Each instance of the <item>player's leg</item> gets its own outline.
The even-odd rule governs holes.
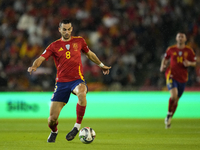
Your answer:
[[[168,106],[168,110],[167,117],[165,119],[165,124],[166,126],[164,127],[169,128],[171,127],[171,122],[174,111],[175,108],[178,100],[178,91],[176,87],[172,88],[170,91],[169,89],[170,95],[170,97]]]
[[[55,142],[56,137],[58,133],[57,124],[58,126],[58,118],[61,111],[64,105],[65,106],[67,104],[70,97],[71,91],[70,87],[70,83],[68,82],[57,82],[55,86],[55,89],[51,99],[50,114],[49,118],[48,119],[48,125],[52,131],[51,132],[49,136],[47,141],[50,142]]]
[[[171,124],[171,120],[173,115],[174,107],[175,109],[175,104],[177,103],[178,99],[178,83],[176,82],[177,81],[171,78],[170,77],[167,81],[167,86],[170,93],[170,96],[168,106],[168,111],[167,115],[165,119],[165,123],[166,127],[165,125],[166,128],[170,128]]]
[[[56,132],[57,131],[58,119],[59,115],[61,110],[65,104],[66,103],[53,101],[51,102],[50,111],[50,115],[48,119],[48,125],[53,132]]]
[[[179,98],[178,95],[178,91],[177,87],[172,88],[169,92],[170,92],[170,96],[168,109],[168,113],[169,113],[173,116],[175,109],[176,106],[177,108],[177,103]]]
[[[178,104],[178,102],[184,91],[185,87],[185,83],[178,83],[178,88],[177,89],[178,93],[177,96],[178,98],[177,99],[174,103],[172,113],[173,111],[172,116],[173,116],[176,111]]]
[[[48,138],[47,142],[55,142],[56,137],[58,133],[57,124],[58,126],[58,119],[60,112],[65,104],[64,102],[59,102],[53,101],[51,102],[50,111],[50,115],[48,119],[48,125],[51,130],[51,132]]]
[[[74,94],[77,95],[78,98],[78,102],[76,107],[76,111],[77,117],[76,122],[73,129],[67,134],[66,139],[69,141],[73,140],[76,135],[80,129],[81,125],[85,112],[87,102],[86,99],[87,88],[85,84],[81,83],[75,87],[73,91]]]
[[[77,117],[76,122],[77,124],[81,124],[82,121],[84,116],[87,102],[86,97],[87,89],[86,85],[81,83],[82,84],[80,84],[72,91],[77,95],[78,99],[77,105],[76,107],[76,111]],[[80,128],[79,126],[78,129]]]

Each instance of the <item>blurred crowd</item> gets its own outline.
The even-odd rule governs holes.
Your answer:
[[[156,90],[162,90],[165,86],[165,82],[164,73],[160,73],[159,69],[162,57],[168,46],[175,44],[175,37],[178,31],[185,31],[188,40],[187,44],[193,48],[197,57],[197,68],[189,68],[189,80],[186,86],[200,86],[200,1],[196,0],[115,0],[0,0],[0,91],[53,91],[55,82],[56,69],[52,58],[42,64],[34,74],[30,75],[27,72],[27,68],[32,65],[33,61],[39,56],[51,42],[60,38],[60,34],[58,31],[58,24],[62,19],[69,18],[73,20],[73,35],[85,38],[90,49],[95,52],[104,64],[112,67],[110,74],[106,76],[103,75],[100,68],[89,60],[83,54],[82,59],[84,70],[84,74],[90,90],[141,90],[146,88]]]

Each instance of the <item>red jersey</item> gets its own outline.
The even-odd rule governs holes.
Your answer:
[[[72,36],[70,41],[63,41],[62,38],[55,41],[48,46],[41,56],[45,58],[46,60],[51,56],[53,56],[55,64],[57,69],[57,73],[56,82],[68,82],[80,79],[84,80],[83,73],[83,69],[81,59],[81,51],[85,53],[86,53],[90,50],[89,49],[84,39],[81,37],[80,36],[76,37]]]
[[[187,67],[186,68],[183,64],[184,59],[188,60],[193,62],[197,60],[196,59],[194,51],[189,46],[185,46],[185,48],[181,49],[177,48],[177,46],[176,45],[168,48],[165,54],[165,59],[170,59],[170,64],[169,68],[166,72],[166,76],[168,80],[170,77],[181,83],[183,83],[187,82],[188,78],[188,74]]]

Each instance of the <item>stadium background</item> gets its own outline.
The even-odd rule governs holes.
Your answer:
[[[82,57],[85,77],[90,91],[88,94],[93,99],[91,108],[97,108],[98,102],[102,100],[105,107],[110,107],[110,103],[115,104],[116,101],[122,101],[118,105],[129,105],[137,107],[137,110],[146,104],[151,104],[151,108],[155,108],[158,112],[162,109],[162,115],[150,117],[165,117],[167,109],[168,93],[166,89],[164,74],[159,72],[161,59],[167,47],[175,43],[175,35],[180,29],[186,33],[188,40],[187,44],[193,48],[197,57],[197,66],[194,68],[189,68],[189,80],[187,83],[186,91],[196,91],[198,92],[184,93],[182,100],[182,106],[187,107],[191,105],[190,109],[195,110],[188,117],[199,117],[198,109],[199,105],[200,77],[200,9],[200,1],[196,0],[137,0],[133,1],[129,0],[62,0],[0,0],[0,90],[2,109],[6,111],[0,115],[1,118],[22,116],[28,112],[33,112],[34,106],[31,99],[40,105],[45,101],[45,106],[50,100],[52,91],[53,93],[56,71],[52,58],[46,62],[31,76],[27,73],[27,69],[32,63],[44,50],[49,44],[60,37],[58,30],[58,25],[59,21],[65,18],[72,18],[74,28],[73,35],[79,35],[85,38],[91,50],[94,51],[104,64],[112,67],[110,75],[104,76],[98,66],[87,60],[85,56]],[[136,111],[131,117],[141,117]],[[119,114],[118,112],[114,117],[125,117]],[[8,112],[9,108],[13,108],[14,113]],[[191,100],[184,106],[184,101],[188,101],[189,98]],[[148,95],[145,91],[152,91]],[[177,115],[177,117],[185,117],[182,115]],[[27,111],[23,111],[24,106]],[[161,92],[163,95],[158,97]],[[193,96],[186,97],[188,94]],[[148,112],[143,111],[144,115]],[[42,95],[46,95],[45,99]],[[127,110],[125,106],[123,110]],[[36,98],[39,94],[39,99]],[[114,110],[119,112],[119,109]],[[184,110],[179,113],[182,114]]]

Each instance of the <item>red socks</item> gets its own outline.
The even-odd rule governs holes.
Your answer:
[[[83,117],[85,113],[86,106],[80,106],[77,102],[76,110],[77,118],[76,123],[81,124]]]
[[[173,100],[172,101],[170,97],[168,107],[168,112],[172,112],[173,108],[174,101]]]
[[[175,112],[177,107],[177,103],[170,98],[169,100],[168,111],[169,112],[173,113],[172,114],[172,116]]]
[[[174,103],[173,112],[172,116],[175,112],[178,104],[176,103]]]
[[[50,129],[54,132],[55,132],[59,129],[57,129],[58,121],[56,124],[49,126],[51,125],[48,125]]]

